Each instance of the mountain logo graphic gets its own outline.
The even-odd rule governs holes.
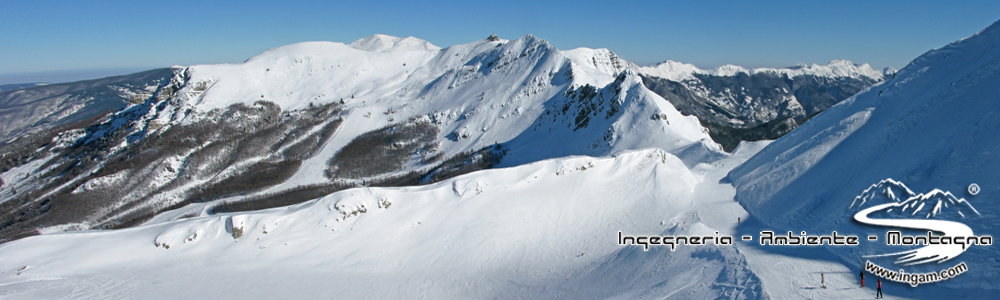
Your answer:
[[[925,245],[916,249],[885,254],[866,256],[873,257],[899,256],[894,263],[907,266],[934,262],[940,263],[953,259],[968,249],[967,240],[979,244],[971,228],[959,221],[982,215],[965,199],[955,197],[952,193],[936,189],[920,194],[915,193],[901,182],[889,178],[872,185],[855,198],[848,209],[860,210],[853,216],[854,220],[868,225],[929,231],[926,236],[902,237],[904,245]],[[887,232],[887,245],[898,245],[899,231]],[[935,232],[944,235],[934,235]],[[897,239],[893,240],[893,233]]]

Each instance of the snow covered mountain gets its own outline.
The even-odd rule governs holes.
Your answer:
[[[749,140],[775,139],[789,132],[809,118],[865,88],[882,81],[892,70],[876,71],[867,64],[858,65],[846,60],[835,60],[824,66],[801,64],[793,67],[780,69],[762,68],[749,70],[733,65],[726,65],[710,70],[702,70],[692,65],[669,61],[651,66],[638,68],[644,83],[650,89],[669,101],[684,114],[696,116],[711,132],[713,139],[723,145],[727,151],[736,147],[740,141]]]
[[[640,77],[607,49],[579,49],[561,51],[530,35],[515,40],[487,39],[443,49],[418,39],[376,35],[348,44],[329,42],[307,42],[268,50],[240,64],[175,67],[122,108],[91,126],[47,133],[38,139],[16,140],[5,146],[3,183],[0,193],[0,238],[9,239],[51,230],[128,227],[145,221],[160,212],[194,204],[203,213],[267,208],[301,202],[354,186],[426,184],[480,169],[517,165],[571,155],[603,156],[627,150],[655,147],[671,151],[699,143],[710,145],[702,151],[718,149],[694,116],[685,116],[643,86]]]
[[[912,203],[907,213],[921,217],[933,213],[939,202],[960,205],[949,192],[965,191],[974,182],[983,188],[978,194],[965,194],[970,209],[974,205],[982,217],[958,219],[979,235],[997,236],[1000,224],[996,199],[1000,194],[1000,179],[995,175],[1000,166],[1000,142],[993,137],[1000,128],[1000,84],[1000,27],[1000,23],[995,23],[978,33],[922,55],[887,80],[832,107],[791,133],[771,144],[727,176],[737,188],[737,200],[753,215],[769,227],[820,232],[834,230],[863,234],[879,234],[878,228],[866,227],[850,221],[850,211],[844,211],[860,193],[869,194],[866,187],[885,178],[895,178],[909,186],[933,192],[905,200]],[[1000,278],[994,259],[1000,254],[996,247],[973,247],[960,257],[972,267],[967,276],[976,280],[955,280],[938,283],[943,287],[975,287],[979,294],[995,293],[995,287],[975,284],[980,281]],[[863,247],[856,250],[839,250],[834,253],[851,264],[862,264]]]

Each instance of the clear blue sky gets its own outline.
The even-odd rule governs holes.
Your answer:
[[[643,65],[670,59],[707,68],[729,63],[750,67],[782,67],[801,62],[823,64],[833,59],[846,59],[879,67],[900,68],[921,53],[972,34],[1000,19],[1000,1],[834,1],[823,3],[816,1],[631,1],[587,1],[556,3],[536,3],[532,1],[493,1],[477,3],[462,1],[422,2],[408,1],[350,2],[304,1],[55,1],[0,1],[0,83],[16,83],[18,76],[102,70],[106,73],[133,71],[145,68],[212,63],[237,63],[267,49],[297,42],[321,40],[348,42],[376,33],[422,38],[442,47],[479,40],[493,33],[511,39],[530,33],[563,50],[579,47],[608,48],[630,61]]]

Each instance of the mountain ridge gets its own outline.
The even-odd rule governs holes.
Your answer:
[[[750,70],[728,64],[711,70],[701,70],[692,65],[669,61],[652,66],[638,68],[646,87],[669,101],[685,114],[697,116],[703,126],[709,129],[713,140],[721,144],[726,151],[731,151],[742,141],[770,140],[779,138],[821,112],[860,91],[884,80],[882,73],[875,71],[867,64],[858,65],[844,60],[834,60],[825,66],[801,64],[797,66],[782,69],[764,68]]]
[[[721,76],[734,76],[740,73],[751,75],[762,73],[772,73],[792,77],[800,75],[811,75],[825,77],[858,77],[863,76],[878,81],[884,80],[886,73],[892,74],[891,67],[881,71],[874,70],[868,63],[856,64],[848,60],[832,60],[825,65],[800,63],[793,66],[781,68],[767,68],[769,67],[747,69],[740,66],[728,64],[709,69],[701,69],[693,65],[669,60],[641,67],[639,71],[645,74],[675,81],[693,80],[695,74]]]

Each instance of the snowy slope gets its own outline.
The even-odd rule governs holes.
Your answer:
[[[353,42],[347,46],[365,51],[378,52],[406,50],[439,50],[440,48],[426,41],[412,37],[401,38],[380,34],[376,34]]]
[[[766,297],[758,280],[740,253],[730,246],[679,247],[675,253],[666,248],[622,247],[616,244],[618,231],[634,234],[687,234],[714,235],[716,231],[727,232],[732,224],[712,217],[724,206],[703,207],[698,201],[716,189],[699,189],[704,175],[691,172],[678,158],[657,148],[604,158],[576,157],[544,161],[512,168],[481,171],[427,186],[392,188],[360,188],[347,190],[299,205],[256,212],[208,216],[122,230],[81,232],[30,237],[0,246],[0,298],[268,298],[295,299],[320,297],[361,298],[658,298],[668,295],[685,299]],[[704,164],[696,173],[715,169]],[[740,209],[732,201],[728,209]]]
[[[909,187],[907,194],[941,195],[964,198],[967,205],[982,214],[958,218],[978,235],[998,235],[997,198],[1000,194],[1000,179],[995,175],[1000,166],[1000,144],[995,137],[1000,127],[1000,84],[1000,27],[1000,23],[995,23],[977,34],[923,54],[886,81],[831,108],[767,147],[743,165],[732,171],[728,177],[737,188],[737,199],[750,213],[766,225],[781,229],[815,231],[837,230],[861,234],[878,234],[880,228],[863,226],[852,221],[850,216],[857,211],[850,207],[857,196],[869,194],[889,177],[905,184],[904,188],[892,188],[894,195]],[[973,247],[958,258],[970,265],[970,271],[961,278],[936,284],[940,288],[975,287],[971,294],[991,294],[996,286],[978,284],[1000,279],[1000,272],[993,258],[1000,254],[996,247]],[[865,263],[861,255],[884,250],[863,247],[836,250],[835,254],[849,264],[858,265]],[[983,189],[976,194],[965,192],[973,182]],[[895,195],[896,201],[908,200],[902,195]],[[945,200],[956,204],[962,206],[959,200]],[[921,212],[927,214],[928,207]]]
[[[631,151],[607,158],[575,157],[547,160],[511,168],[480,171],[427,186],[415,187],[350,189],[295,206],[254,212],[211,215],[111,231],[82,231],[35,236],[0,245],[0,298],[32,299],[79,298],[261,298],[294,299],[321,297],[350,298],[494,298],[727,299],[868,298],[871,291],[856,288],[851,268],[823,260],[767,253],[740,241],[731,246],[680,246],[673,252],[665,247],[618,246],[617,231],[628,234],[695,235],[736,235],[736,217],[747,221],[748,215],[733,199],[734,189],[718,180],[768,143],[745,143],[732,154],[705,155],[701,144],[682,150],[682,159],[658,149]],[[826,272],[827,289],[820,289],[816,272]]]

